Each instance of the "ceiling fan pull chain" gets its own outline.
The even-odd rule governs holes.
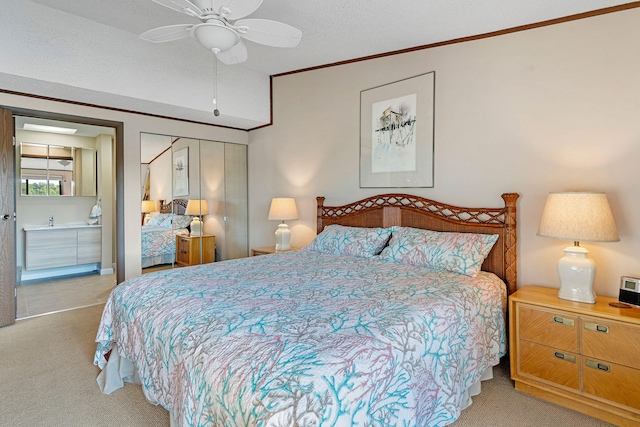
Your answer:
[[[214,62],[214,96],[213,100],[214,108],[214,115],[218,117],[220,113],[217,107],[217,79],[218,75],[217,68],[217,56],[215,50],[214,52],[213,58]]]

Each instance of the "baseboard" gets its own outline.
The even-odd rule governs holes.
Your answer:
[[[22,271],[20,283],[37,280],[66,276],[76,275],[86,273],[99,271],[99,267],[98,264],[85,264],[77,266],[56,268],[37,270],[29,271],[31,270],[22,269]]]

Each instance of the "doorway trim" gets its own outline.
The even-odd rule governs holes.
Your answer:
[[[118,284],[124,281],[125,277],[124,230],[124,123],[115,121],[43,111],[7,106],[0,106],[3,108],[11,111],[13,115],[64,121],[83,124],[115,128],[115,183],[116,198],[115,203],[116,257],[116,280]]]
[[[0,184],[4,187],[0,199],[0,206],[2,217],[0,228],[0,237],[3,243],[8,249],[3,250],[0,254],[0,328],[15,323],[16,311],[16,285],[17,281],[15,264],[16,256],[16,234],[15,211],[16,202],[15,193],[15,160],[13,115],[11,111],[4,109],[0,109]]]

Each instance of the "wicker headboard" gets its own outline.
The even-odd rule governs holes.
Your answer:
[[[465,232],[499,234],[499,238],[483,264],[482,269],[496,274],[507,284],[509,295],[517,290],[516,246],[516,202],[519,196],[517,193],[506,193],[501,196],[504,201],[504,208],[466,208],[449,205],[416,196],[404,194],[386,194],[375,196],[342,206],[324,206],[325,197],[317,197],[317,232],[320,233],[326,225],[335,224],[362,227],[389,227],[394,225],[449,232]]]
[[[188,200],[184,199],[175,199],[167,203],[166,204],[164,200],[160,200],[160,213],[173,213],[177,215],[184,215],[187,207]]]

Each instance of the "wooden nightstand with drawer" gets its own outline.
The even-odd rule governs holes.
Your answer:
[[[511,295],[509,301],[511,378],[515,381],[515,387],[519,390],[617,425],[640,426],[640,308],[613,308],[609,303],[617,299],[598,296],[595,304],[580,303],[557,298],[558,289],[528,286]]]
[[[186,235],[176,235],[176,264],[183,266],[189,266],[214,262],[215,260],[215,236],[211,235],[194,236]],[[200,259],[201,247],[201,241],[202,243],[202,260]]]

